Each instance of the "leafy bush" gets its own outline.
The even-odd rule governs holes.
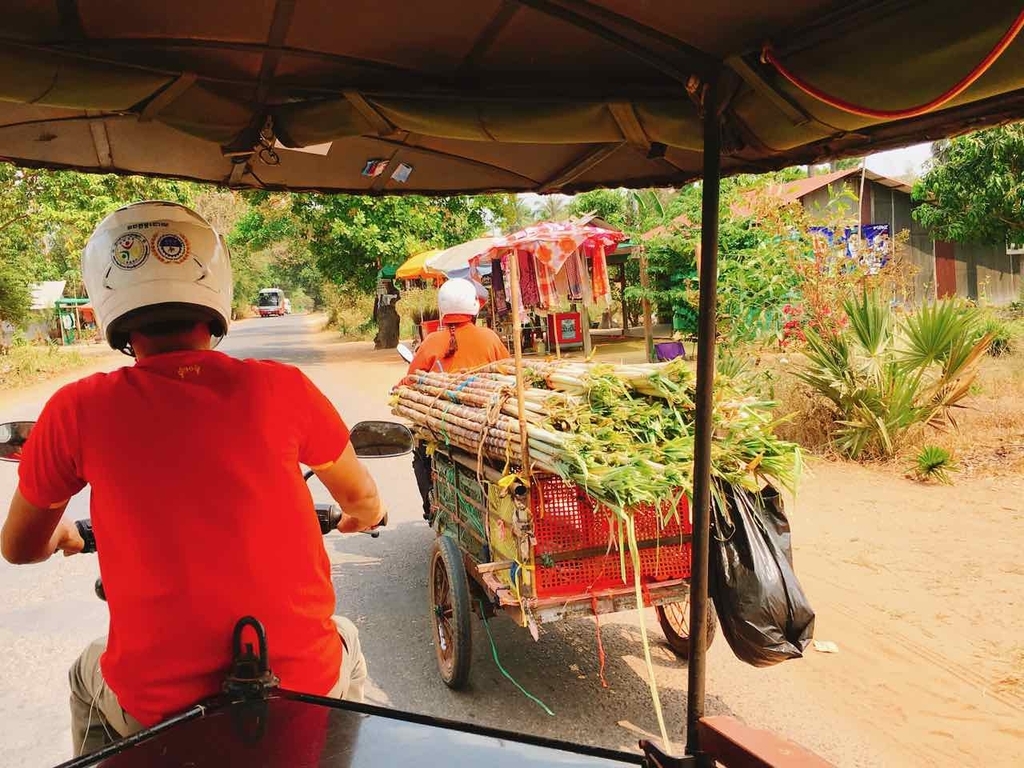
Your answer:
[[[915,478],[921,481],[933,480],[946,485],[951,485],[952,481],[950,473],[957,470],[957,465],[949,451],[941,447],[933,445],[926,445],[921,448],[911,469]]]
[[[993,339],[982,331],[979,311],[961,300],[947,300],[924,306],[915,314],[900,318],[877,293],[865,292],[860,299],[849,299],[842,305],[849,324],[840,332],[824,336],[807,330],[806,367],[796,375],[829,402],[834,412],[833,445],[842,454],[855,459],[863,457],[893,457],[916,427],[956,427],[953,411],[969,393],[980,361]]]

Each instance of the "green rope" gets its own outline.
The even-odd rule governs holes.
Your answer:
[[[490,642],[493,658],[500,672],[524,695],[530,700],[537,704],[541,708],[550,716],[555,716],[554,712],[538,698],[533,695],[520,685],[502,665],[499,659],[498,652],[485,614],[483,601],[479,601],[480,605],[480,615]]]

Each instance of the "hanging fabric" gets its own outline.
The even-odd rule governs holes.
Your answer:
[[[557,307],[559,301],[556,283],[556,273],[548,266],[544,263],[539,261],[535,261],[539,302],[538,307],[546,309]]]
[[[567,267],[571,260],[570,258],[563,268],[555,276],[555,289],[557,301],[557,306],[561,307],[572,301],[568,278],[568,271]]]
[[[491,275],[492,285],[492,292],[494,303],[495,313],[502,316],[509,313],[511,309],[506,292],[502,260],[498,259],[493,262]]]
[[[525,308],[535,308],[541,305],[540,291],[538,285],[538,278],[533,254],[526,250],[521,249],[514,252],[519,261],[520,285],[520,293],[522,297],[522,302]]]
[[[552,235],[549,239],[541,239],[536,242],[534,252],[539,263],[549,267],[554,274],[561,270],[564,264],[578,248],[578,244],[572,237]]]
[[[597,242],[593,247],[591,255],[591,264],[593,297],[596,304],[603,304],[606,308],[611,302],[611,290],[604,245]]]
[[[570,302],[578,301],[582,301],[584,296],[583,289],[585,270],[581,262],[581,256],[578,250],[566,260],[563,270],[567,284],[566,296]]]
[[[592,290],[592,281],[588,270],[590,267],[590,259],[586,258],[582,249],[578,255],[581,272],[582,303],[589,308],[594,306],[594,298]]]

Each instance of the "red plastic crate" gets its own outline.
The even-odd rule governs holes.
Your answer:
[[[579,486],[565,483],[558,477],[535,477],[531,490],[531,498],[535,537],[536,597],[565,596],[631,585],[633,578],[631,560],[626,556],[626,583],[622,583],[619,552],[613,549],[605,555],[610,541],[617,542],[617,532],[613,534],[612,527],[617,529],[610,511],[600,506]],[[691,532],[687,501],[682,497],[675,517],[659,530],[658,517],[653,508],[639,509],[634,512],[638,543],[656,541],[659,545],[640,549],[641,581],[649,583],[690,577],[690,541],[681,541],[681,537]],[[600,553],[565,559],[556,558],[559,554],[594,548],[602,549]]]

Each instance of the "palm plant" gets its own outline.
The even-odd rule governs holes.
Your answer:
[[[564,197],[556,195],[545,195],[542,199],[536,211],[544,221],[560,221],[565,219],[568,215],[568,206]]]
[[[946,300],[927,305],[905,319],[896,316],[889,305],[876,294],[866,292],[858,299],[848,299],[843,306],[849,321],[848,328],[829,336],[807,331],[807,365],[797,376],[831,403],[836,417],[833,439],[837,451],[851,458],[895,456],[916,427],[927,425],[936,428],[955,427],[954,409],[960,407],[977,375],[977,367],[993,338],[981,330],[978,310],[959,300]]]
[[[952,484],[951,472],[956,471],[958,467],[949,451],[939,446],[931,445],[925,445],[918,453],[911,468],[915,478],[921,481],[934,480],[942,484],[948,485]]]

